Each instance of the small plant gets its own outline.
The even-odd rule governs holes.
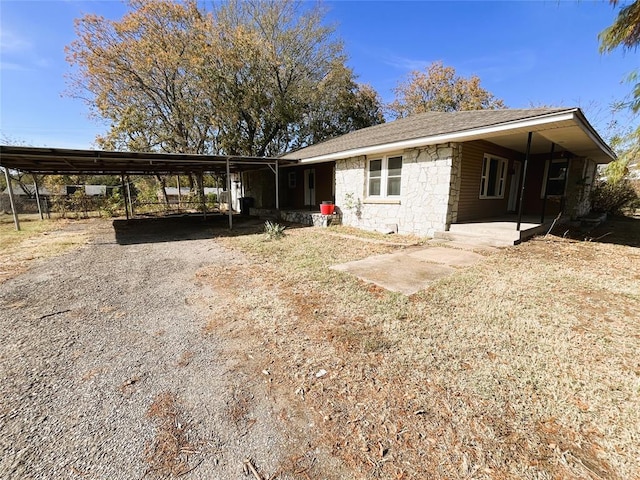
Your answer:
[[[265,234],[268,240],[277,240],[283,238],[285,234],[284,231],[286,227],[277,223],[267,220],[265,223]]]
[[[358,219],[361,219],[362,215],[362,203],[359,197],[356,199],[354,193],[346,193],[345,196],[345,202],[344,204],[345,208],[351,211],[355,214]]]

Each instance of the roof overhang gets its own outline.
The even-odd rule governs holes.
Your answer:
[[[228,161],[231,171],[249,170],[278,165],[286,165],[297,161],[267,157],[231,156],[140,152],[129,152],[65,149],[0,145],[0,166],[21,171],[39,174],[76,174],[109,175],[127,174],[132,175],[179,174],[203,172],[225,172]]]
[[[303,164],[324,162],[360,156],[375,155],[407,149],[452,142],[464,142],[476,140],[485,140],[522,153],[526,151],[528,133],[533,132],[530,153],[535,154],[549,152],[552,142],[579,157],[587,157],[598,163],[607,163],[617,158],[613,151],[589,123],[579,109],[576,108],[525,119],[506,122],[494,125],[394,142],[326,154],[299,160]]]

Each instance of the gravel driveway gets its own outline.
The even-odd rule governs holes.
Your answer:
[[[246,478],[245,458],[263,472],[277,472],[288,447],[275,410],[266,399],[261,380],[250,378],[237,367],[241,360],[225,356],[220,339],[202,332],[211,311],[198,299],[218,294],[197,282],[196,270],[206,265],[225,265],[244,262],[238,254],[226,251],[209,238],[210,232],[183,233],[183,238],[120,232],[116,238],[111,222],[93,221],[90,226],[95,238],[87,247],[40,263],[26,273],[0,284],[0,379],[0,478],[82,478],[105,479],[183,476],[187,478]],[[87,227],[72,223],[71,229]]]

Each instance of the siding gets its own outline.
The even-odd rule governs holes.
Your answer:
[[[461,181],[457,220],[461,222],[507,214],[508,200],[512,176],[507,173],[505,190],[503,199],[479,199],[481,173],[484,154],[489,153],[509,160],[509,172],[511,169],[513,160],[523,160],[523,155],[518,152],[504,148],[486,141],[481,140],[477,141],[462,143]]]
[[[310,209],[319,210],[319,204],[323,201],[333,201],[334,169],[335,162],[322,163],[282,168],[280,171],[280,196],[281,208],[302,209]],[[304,204],[304,170],[311,169],[315,171],[315,205],[311,207]],[[296,181],[294,188],[289,188],[288,178],[290,173],[294,173]]]

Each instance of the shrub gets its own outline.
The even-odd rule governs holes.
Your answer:
[[[265,234],[268,239],[273,240],[281,239],[285,235],[284,231],[286,227],[277,223],[267,220],[265,223]]]
[[[639,200],[638,194],[631,183],[626,177],[615,182],[606,180],[600,181],[595,185],[591,193],[592,205],[593,210],[599,212],[604,212],[616,215],[623,214],[625,210],[638,208]]]

